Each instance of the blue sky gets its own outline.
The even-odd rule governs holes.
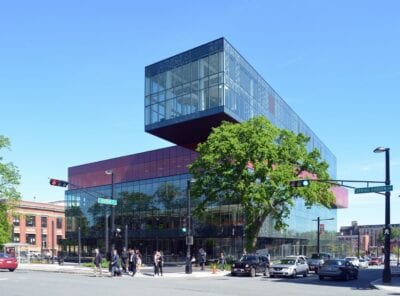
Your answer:
[[[66,180],[68,167],[109,158],[165,147],[171,144],[144,132],[144,67],[167,57],[223,36],[242,54],[329,147],[337,157],[338,179],[367,180],[384,180],[384,155],[371,152],[378,146],[391,147],[392,211],[392,223],[400,223],[399,199],[400,165],[400,140],[398,135],[400,72],[400,20],[398,16],[400,1],[258,1],[254,0],[204,1],[39,1],[3,1],[0,5],[0,133],[12,140],[12,150],[5,152],[4,157],[19,167],[22,176],[20,190],[25,200],[47,201],[60,200],[64,197],[62,188],[49,186],[48,176]],[[361,224],[382,224],[384,220],[384,197],[374,194],[355,195],[350,191],[349,208],[338,211],[338,225],[348,225],[355,219]]]

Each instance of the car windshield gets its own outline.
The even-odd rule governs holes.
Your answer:
[[[291,259],[281,259],[280,263],[283,264],[291,265],[295,264],[295,260]]]
[[[245,255],[241,257],[239,261],[241,262],[256,261],[257,261],[257,257],[253,255]]]
[[[331,266],[336,265],[340,266],[344,265],[344,262],[346,261],[342,260],[328,260],[324,262],[324,266]]]

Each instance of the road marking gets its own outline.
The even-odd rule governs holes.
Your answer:
[[[0,282],[2,280],[8,280],[8,278],[0,278]]]

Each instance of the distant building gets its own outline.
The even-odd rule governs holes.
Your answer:
[[[38,202],[24,201],[19,201],[16,208],[12,210],[14,214],[10,214],[10,220],[12,220],[12,241],[15,243],[26,243],[30,245],[30,250],[36,254],[42,254],[45,256],[52,256],[52,254],[57,255],[57,251],[59,247],[59,242],[65,238],[65,210],[64,206]]]
[[[358,248],[358,244],[360,244],[360,254],[369,253],[376,255],[380,255],[383,254],[383,246],[382,235],[384,227],[384,224],[368,225],[358,225],[357,221],[352,221],[352,226],[341,226],[337,237],[339,244],[343,248],[347,248],[347,252],[351,251],[353,254],[357,254]],[[398,238],[393,238],[391,242],[391,249],[397,245]],[[391,224],[391,228],[400,228],[400,224]]]

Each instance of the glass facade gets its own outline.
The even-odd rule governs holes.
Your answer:
[[[120,183],[114,185],[114,196],[119,201],[115,209],[115,227],[124,230],[126,227],[129,245],[142,249],[146,262],[151,262],[151,250],[162,249],[168,260],[184,260],[185,254],[185,238],[186,234],[182,229],[186,223],[187,207],[187,182],[191,176],[187,174],[173,176]],[[77,228],[81,228],[83,241],[95,241],[96,246],[104,248],[105,217],[110,220],[111,210],[110,206],[97,203],[97,197],[109,197],[111,193],[111,186],[98,186],[90,188],[71,190],[66,192],[67,210],[66,220],[67,226],[67,238],[76,240]],[[221,204],[216,204],[207,216],[200,219],[194,217],[192,222],[195,239],[194,251],[199,246],[211,246],[208,251],[210,256],[218,256],[219,252],[223,250],[229,254],[243,251],[243,221],[240,209],[237,205]],[[125,237],[125,233],[116,239],[117,246],[122,247]],[[199,198],[191,197],[191,201],[193,208],[199,202]]]
[[[320,151],[323,158],[330,164],[329,171],[332,178],[336,178],[336,158],[332,153],[314,133],[274,90],[240,54],[226,39],[222,38],[146,67],[145,74],[145,121],[146,131],[206,116],[210,114],[225,113],[238,122],[245,121],[256,116],[263,115],[278,127],[291,130],[296,133],[302,133],[310,137],[309,149],[316,148]]]

